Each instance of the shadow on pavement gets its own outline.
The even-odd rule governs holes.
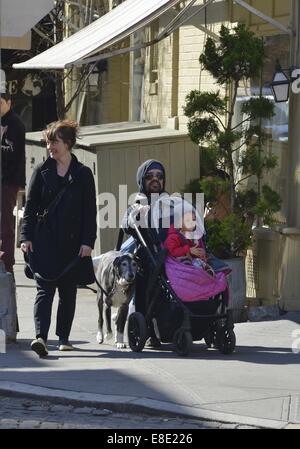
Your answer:
[[[145,348],[142,352],[133,352],[129,349],[119,350],[112,346],[106,344],[96,347],[88,341],[78,340],[71,340],[76,350],[63,352],[57,351],[57,340],[49,340],[48,344],[49,354],[46,358],[40,359],[33,353],[30,347],[31,340],[21,339],[15,344],[11,344],[7,345],[7,354],[0,354],[0,368],[17,368],[36,367],[40,366],[42,362],[58,359],[91,359],[134,360],[138,359],[153,360],[182,360],[183,365],[187,361],[195,360],[216,361],[224,361],[224,363],[229,363],[233,361],[241,361],[247,363],[269,365],[267,364],[278,365],[292,364],[299,365],[300,361],[300,353],[296,354],[292,352],[291,348],[270,346],[253,346],[237,345],[235,351],[231,354],[227,355],[221,354],[217,349],[211,348],[209,350],[204,342],[194,342],[191,353],[187,356],[181,357],[174,352],[172,344],[163,344],[160,349]],[[76,345],[81,345],[81,348],[77,348]],[[86,348],[82,347],[86,343]]]

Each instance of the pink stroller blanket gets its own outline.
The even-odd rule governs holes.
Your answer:
[[[228,285],[225,273],[223,272],[218,272],[214,277],[207,273],[204,269],[190,265],[187,265],[179,261],[172,257],[168,256],[165,262],[165,271],[172,287],[178,297],[184,302],[193,302],[203,300],[207,300],[211,297],[225,291],[227,295],[227,303],[228,301]]]

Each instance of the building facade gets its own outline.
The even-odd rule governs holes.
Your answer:
[[[199,57],[203,50],[208,35],[216,39],[222,23],[231,28],[238,23],[244,23],[263,40],[266,56],[264,69],[260,80],[252,80],[249,86],[240,86],[234,120],[241,121],[241,107],[244,101],[260,93],[272,99],[270,86],[277,59],[283,68],[300,66],[299,49],[299,6],[297,1],[265,0],[247,0],[248,9],[230,0],[226,1],[220,0],[211,3],[177,29],[171,35],[154,45],[131,53],[128,66],[125,70],[129,78],[128,118],[158,124],[164,128],[187,130],[187,119],[183,111],[186,95],[193,89],[213,91],[217,89],[213,79],[199,64]],[[282,199],[282,206],[280,212],[276,214],[276,226],[272,229],[254,230],[253,247],[248,253],[246,260],[247,286],[247,295],[251,305],[264,305],[279,304],[283,309],[300,310],[300,298],[296,296],[299,290],[296,260],[300,257],[300,248],[299,231],[300,227],[299,176],[298,169],[300,161],[299,134],[297,123],[300,104],[300,96],[291,93],[289,102],[275,104],[275,114],[272,120],[264,123],[265,129],[269,134],[269,139],[263,151],[277,155],[278,161],[277,169],[263,180],[279,193]],[[153,40],[165,27],[174,15],[174,8],[165,13],[149,26],[132,36],[132,45],[137,42]],[[119,74],[119,68],[115,61],[108,61],[112,78],[119,82],[115,75],[113,66]],[[195,10],[204,3],[199,0],[191,7]],[[223,94],[230,95],[230,86],[226,86]],[[182,2],[181,8],[189,2]]]
[[[187,132],[187,120],[183,111],[186,96],[192,89],[217,90],[214,81],[198,62],[208,35],[216,39],[222,23],[231,28],[238,23],[245,23],[263,40],[266,56],[264,69],[260,79],[254,79],[247,85],[241,85],[239,89],[235,117],[238,122],[241,118],[241,106],[245,100],[260,93],[271,98],[270,84],[277,59],[283,68],[300,67],[299,33],[300,13],[298,0],[196,0],[177,2],[161,15],[156,15],[152,22],[138,29],[123,41],[119,41],[104,51],[108,55],[96,65],[67,113],[69,117],[77,119],[81,125],[89,125],[128,121],[139,121],[158,125],[163,128],[169,128]],[[276,218],[277,226],[273,229],[255,230],[253,249],[247,257],[248,296],[259,304],[279,304],[284,308],[300,310],[297,262],[300,256],[300,146],[299,131],[300,95],[291,92],[289,102],[276,104],[274,118],[263,124],[270,137],[263,151],[277,155],[278,165],[275,173],[266,180],[282,197],[282,207]],[[69,25],[66,29],[66,38],[123,2],[118,0],[88,2],[84,0],[76,2],[66,2],[65,12]],[[69,102],[75,95],[82,78],[82,71],[76,68],[69,73],[65,81],[65,102]],[[190,5],[187,15],[183,14],[180,26],[176,27],[163,39],[158,38],[178,13],[182,14],[183,7]],[[133,50],[113,57],[111,52],[129,47]],[[225,86],[224,94],[231,96],[231,86]],[[152,45],[142,45],[152,41]]]

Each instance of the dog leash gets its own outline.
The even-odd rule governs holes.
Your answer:
[[[116,281],[113,288],[110,293],[107,293],[103,287],[100,284],[95,275],[95,282],[100,289],[107,297],[112,296],[115,291],[116,287]],[[91,287],[86,286],[84,287],[91,290],[95,293],[97,293],[97,291],[96,290],[91,288]],[[126,289],[123,289],[122,291],[124,295],[126,290]]]
[[[28,265],[33,274],[37,281],[38,280],[45,281],[43,282],[55,283],[80,261],[80,257],[78,256],[71,261],[60,274],[59,276],[54,279],[46,279],[43,277],[38,273],[34,271],[33,267],[32,258],[32,254],[30,250],[28,254],[24,253],[24,257],[25,261]],[[107,292],[105,291],[98,281],[95,275],[94,276],[94,280],[97,285],[106,296],[109,296]],[[79,288],[83,288],[88,289],[94,292],[95,294],[98,291],[86,285],[80,285]]]
[[[95,275],[95,281],[97,285],[102,292],[103,293],[108,297],[115,291],[113,289],[112,291],[109,295],[105,290],[102,286],[101,286],[96,277]],[[93,289],[89,288],[95,292],[93,293],[97,293],[97,291]]]

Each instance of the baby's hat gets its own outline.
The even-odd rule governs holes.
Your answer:
[[[182,229],[183,217],[185,213],[191,212],[195,213],[195,230],[190,232],[192,234],[191,238],[198,239],[202,237],[205,233],[205,229],[203,221],[198,211],[192,204],[187,201],[183,201],[179,204],[175,205],[173,210],[174,220],[174,227],[177,229]]]
[[[182,219],[184,215],[185,214],[189,212],[194,212],[195,214],[195,210],[193,206],[193,205],[185,201],[182,201],[182,202],[176,205],[173,210],[174,222],[174,226],[179,228],[182,227]]]

